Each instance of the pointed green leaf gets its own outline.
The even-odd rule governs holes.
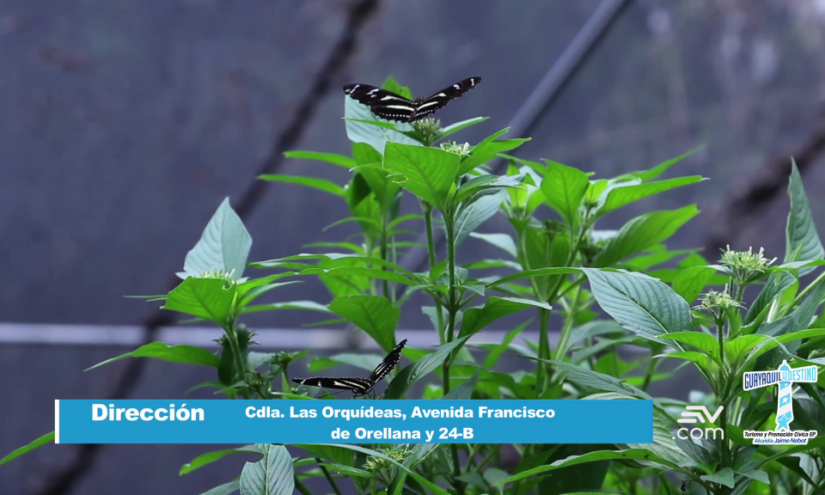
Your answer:
[[[184,313],[214,322],[221,326],[225,326],[232,311],[233,306],[237,298],[237,286],[220,279],[189,277],[169,293],[162,309]]]
[[[184,271],[177,274],[182,278],[200,275],[205,272],[212,272],[216,271],[232,274],[233,279],[237,280],[242,277],[251,247],[252,239],[242,221],[230,206],[228,197],[220,205],[204,230],[201,238],[193,249],[189,251],[185,259]]]
[[[398,399],[408,390],[410,386],[436,369],[447,359],[451,352],[463,344],[470,337],[461,337],[451,342],[440,346],[433,352],[426,355],[414,363],[404,368],[392,381],[385,392],[384,399]]]
[[[286,448],[280,445],[267,445],[263,453],[263,459],[255,463],[247,462],[243,467],[240,479],[240,489],[241,495],[293,495],[294,489],[294,473],[292,459]]]
[[[16,449],[7,455],[0,459],[0,466],[9,462],[43,445],[48,444],[53,442],[55,438],[55,432],[50,432],[38,438],[24,446]]]
[[[636,217],[625,224],[616,236],[612,238],[594,260],[594,267],[609,267],[629,256],[661,243],[672,235],[683,225],[699,213],[695,205],[691,205],[675,210],[656,211]]]
[[[400,314],[400,309],[394,306],[390,300],[381,296],[363,295],[336,297],[329,305],[330,310],[363,330],[378,343],[385,352],[390,352],[395,345],[394,333]]]
[[[435,141],[439,141],[452,134],[470,126],[486,121],[489,117],[478,117],[455,123],[443,128]]]
[[[587,174],[573,167],[550,161],[546,161],[547,167],[546,174],[541,183],[541,190],[545,199],[545,203],[558,213],[571,226],[577,225],[578,209],[590,184]]]
[[[288,158],[313,160],[325,162],[340,166],[349,169],[353,168],[356,164],[352,159],[346,156],[334,153],[324,153],[308,151],[290,151],[283,154]]]
[[[201,495],[230,495],[240,490],[240,485],[238,479],[215,487],[207,491],[202,493]]]
[[[179,472],[179,475],[186,475],[204,466],[215,462],[230,454],[243,453],[247,453],[262,454],[261,449],[254,445],[247,445],[247,446],[231,449],[210,452],[200,455],[188,463],[183,465]]]
[[[651,277],[637,273],[618,271],[605,271],[589,268],[581,269],[589,279],[593,295],[601,308],[625,328],[638,335],[647,338],[653,338],[666,333],[692,331],[690,307],[687,302],[664,283]]]
[[[506,191],[499,191],[493,194],[482,196],[476,200],[470,205],[463,209],[456,222],[455,229],[455,246],[457,247],[473,232],[482,224],[498,212],[501,204],[504,200],[506,196]]]
[[[524,299],[509,297],[497,297],[493,296],[488,299],[483,306],[478,306],[465,311],[460,331],[460,336],[469,336],[475,334],[491,323],[503,317],[517,312],[530,307],[542,308],[548,310],[552,310],[552,307],[546,303]]]
[[[700,146],[692,150],[674,158],[668,160],[651,169],[644,171],[635,172],[628,174],[644,181],[649,181],[657,177],[666,171],[675,164],[692,155],[704,147],[705,146]]]
[[[792,170],[788,190],[791,201],[791,206],[786,229],[786,254],[784,262],[813,260],[825,257],[825,249],[822,244],[815,225],[800,174],[794,161],[792,161]],[[813,271],[813,267],[799,269],[799,274],[802,276]],[[790,259],[794,252],[799,252],[799,257],[795,259]]]
[[[725,467],[715,473],[701,476],[701,479],[709,482],[721,484],[730,488],[734,488],[734,473],[732,469],[728,467]]]
[[[159,359],[164,361],[205,366],[211,366],[217,368],[221,359],[209,350],[194,346],[184,345],[178,345],[170,346],[161,342],[153,342],[139,347],[133,351],[104,361],[86,369],[88,371],[125,358],[137,358],[142,357]]]
[[[751,305],[742,324],[748,325],[764,318],[774,300],[778,296],[797,281],[796,277],[784,271],[778,271],[771,274],[762,290]]]
[[[446,199],[456,179],[458,168],[459,156],[439,149],[395,143],[390,143],[386,146],[384,165],[388,171],[402,174],[403,178],[399,182],[402,187],[443,211]]]
[[[702,176],[689,176],[653,182],[636,182],[619,183],[608,192],[604,203],[598,212],[599,216],[641,199],[658,194],[681,187],[697,183],[705,180]]]
[[[672,287],[675,292],[684,298],[688,303],[692,303],[704,290],[706,286],[710,284],[716,275],[716,271],[713,267],[703,266],[694,266],[683,270],[676,278],[673,282]]]
[[[259,179],[272,182],[278,182],[301,185],[326,192],[343,198],[345,192],[344,188],[328,180],[317,178],[309,177],[274,174],[259,175]]]

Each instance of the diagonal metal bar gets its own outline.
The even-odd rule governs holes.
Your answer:
[[[557,100],[601,42],[632,0],[603,0],[581,28],[562,54],[550,68],[543,78],[511,119],[509,133],[515,136],[528,135],[539,123],[540,119]],[[415,247],[410,249],[405,257],[399,262],[401,266],[410,271],[421,271],[427,261],[427,249],[419,247]],[[444,232],[436,229],[433,234],[436,250],[444,243]],[[491,164],[493,173],[500,173],[506,162],[500,159]],[[426,232],[415,241],[422,246],[427,246]]]

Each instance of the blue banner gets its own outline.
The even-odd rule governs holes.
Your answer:
[[[653,401],[633,400],[364,400],[354,401],[298,400],[204,400],[182,401],[152,400],[57,400],[55,406],[55,443],[82,444],[242,444],[257,443],[309,444],[314,443],[445,443],[534,444],[653,443]]]

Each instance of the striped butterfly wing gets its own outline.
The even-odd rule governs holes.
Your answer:
[[[425,99],[415,101],[415,110],[409,119],[410,122],[422,119],[432,114],[446,106],[450,101],[463,95],[476,87],[481,82],[481,77],[471,77],[458,82],[432,95]]]
[[[400,95],[374,86],[363,84],[351,84],[343,87],[344,93],[360,103],[368,106],[373,114],[381,118],[388,120],[402,122],[409,122],[411,116],[415,113],[416,107],[412,101]]]
[[[400,360],[402,351],[408,340],[404,339],[395,347],[375,369],[370,375],[369,380],[376,383],[382,379],[391,372]]]
[[[367,379],[351,377],[334,378],[326,377],[312,377],[308,378],[294,378],[293,382],[305,385],[331,389],[349,390],[358,395],[364,395],[374,386],[374,382]]]

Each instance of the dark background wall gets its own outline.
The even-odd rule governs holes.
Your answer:
[[[278,173],[311,175],[345,183],[349,174],[343,169],[306,161],[276,161],[286,136],[296,137],[287,148],[347,153],[341,86],[352,81],[378,84],[389,74],[424,95],[463,77],[482,75],[482,86],[438,114],[447,123],[483,114],[491,119],[459,136],[471,142],[504,127],[600,3],[596,0],[565,1],[375,2],[269,0],[1,0],[0,15],[0,259],[7,261],[0,283],[0,320],[7,339],[0,346],[0,456],[52,429],[53,399],[105,397],[122,387],[128,362],[85,374],[81,370],[130,348],[94,345],[48,346],[26,343],[26,324],[141,325],[157,315],[156,307],[121,296],[164,292],[216,207],[226,195],[237,207],[264,163],[276,164]],[[678,174],[701,174],[712,180],[640,203],[600,223],[600,228],[613,228],[640,212],[697,203],[703,212],[668,242],[674,248],[707,247],[712,260],[720,243],[739,248],[764,246],[770,256],[782,257],[787,200],[784,192],[790,155],[797,156],[817,223],[823,231],[823,129],[825,5],[824,1],[639,0],[631,2],[556,102],[542,116],[517,155],[529,159],[548,158],[606,176],[649,167],[703,144],[705,149],[678,166]],[[242,460],[235,459],[183,478],[176,477],[178,467],[209,447],[187,446],[106,447],[93,454],[67,446],[47,446],[0,469],[0,493],[43,493],[59,473],[88,465],[78,484],[65,483],[50,493],[196,493],[238,476]],[[254,240],[251,259],[267,259],[302,252],[306,243],[339,238],[348,228],[320,231],[342,217],[338,199],[295,186],[271,183],[244,218]],[[176,398],[196,382],[211,379],[200,370],[149,362],[128,393],[134,398]],[[297,328],[319,318],[309,313],[285,312],[247,319],[251,327]],[[329,295],[317,284],[305,283],[273,295],[279,300],[307,299],[328,303]],[[400,329],[429,329],[429,324],[413,304],[404,310]],[[480,259],[499,254],[471,238],[465,256]],[[770,186],[757,195],[762,205],[736,200],[762,182]],[[478,230],[510,232],[505,220],[497,216]],[[687,375],[673,389],[683,398],[697,382]],[[320,89],[312,113],[300,105],[313,88]]]

